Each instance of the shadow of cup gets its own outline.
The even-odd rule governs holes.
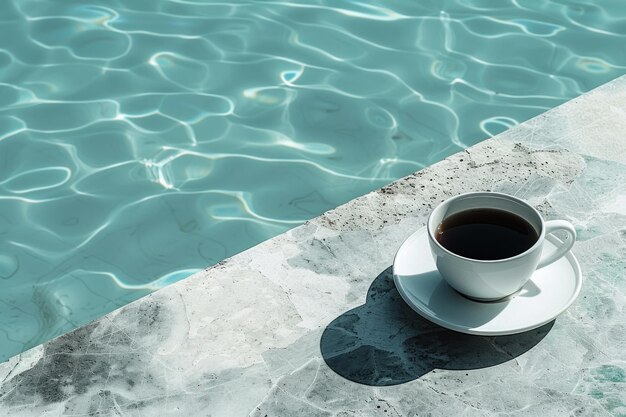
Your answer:
[[[367,293],[366,303],[343,314],[332,321],[323,332],[320,343],[321,352],[325,361],[332,370],[347,379],[362,384],[373,386],[390,386],[414,380],[435,369],[466,370],[485,368],[509,361],[529,350],[543,339],[554,325],[553,321],[537,329],[515,335],[488,337],[468,335],[445,329],[426,320],[409,308],[401,298],[393,283],[392,270],[390,266],[374,280]]]

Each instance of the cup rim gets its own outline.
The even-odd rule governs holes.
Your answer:
[[[436,206],[431,212],[428,217],[426,227],[429,238],[437,247],[445,252],[445,253],[461,260],[487,264],[506,262],[526,256],[529,253],[537,249],[543,241],[545,232],[544,220],[540,213],[531,205],[527,202],[517,197],[508,194],[496,192],[482,191],[484,192],[469,192],[456,195],[445,200]],[[512,200],[525,206],[531,210],[537,216],[540,221],[540,229],[537,241],[527,250],[514,256],[506,258],[490,260],[483,260],[465,257],[457,254],[449,250],[439,243],[433,234],[430,225],[433,214],[442,206],[450,203],[457,199],[470,196],[492,196],[501,197]]]

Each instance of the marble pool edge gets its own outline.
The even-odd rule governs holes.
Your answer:
[[[11,410],[12,415],[22,415],[19,403],[5,402],[8,387],[14,379],[34,368],[59,367],[51,357],[62,351],[84,354],[102,337],[112,337],[111,327],[129,335],[128,358],[118,362],[117,366],[152,368],[161,365],[173,379],[177,392],[182,392],[186,373],[206,367],[208,353],[223,362],[209,372],[216,375],[228,369],[249,369],[271,350],[281,349],[325,326],[331,319],[362,304],[373,278],[390,265],[393,254],[401,241],[424,222],[431,208],[447,197],[466,191],[495,190],[517,194],[527,199],[549,218],[568,212],[569,206],[556,207],[546,201],[546,196],[565,191],[585,169],[587,159],[624,166],[626,161],[626,76],[622,76],[566,103],[431,166],[353,200],[276,237],[272,238],[181,281],[159,290],[75,330],[13,357],[0,365],[0,410]],[[69,401],[82,410],[79,399],[91,391],[77,389],[77,381],[72,380],[72,394],[59,389],[50,395],[38,388],[30,394],[38,396],[36,407],[54,413],[54,404],[63,404],[66,411]],[[272,390],[255,386],[250,405],[244,398],[238,406],[252,410]],[[626,215],[624,207],[597,209]],[[285,372],[278,366],[266,372],[277,377]],[[616,197],[615,205],[626,205],[625,193]],[[84,385],[98,387],[86,378]],[[172,359],[178,350],[182,359]]]

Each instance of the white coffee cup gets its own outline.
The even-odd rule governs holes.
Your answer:
[[[459,195],[446,200],[435,208],[429,217],[427,225],[430,247],[438,269],[441,275],[451,287],[465,296],[482,301],[494,301],[515,293],[523,287],[537,268],[545,267],[564,256],[572,247],[576,238],[576,231],[572,224],[564,220],[544,221],[539,213],[531,205],[520,199],[506,194],[491,192],[477,192]],[[485,208],[503,210],[514,214],[526,220],[535,230],[539,237],[533,246],[524,252],[509,258],[493,260],[482,260],[467,258],[456,254],[443,247],[435,238],[438,226],[448,217],[460,212],[479,208]],[[561,229],[570,235],[555,252],[541,256],[546,235]]]

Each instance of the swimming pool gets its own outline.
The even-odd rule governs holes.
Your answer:
[[[0,4],[0,361],[51,338],[288,229],[335,206],[443,158],[626,72],[626,5],[621,1],[558,1],[514,0],[494,2],[480,0],[367,2],[322,0],[317,2],[103,1],[43,2],[25,0]]]

